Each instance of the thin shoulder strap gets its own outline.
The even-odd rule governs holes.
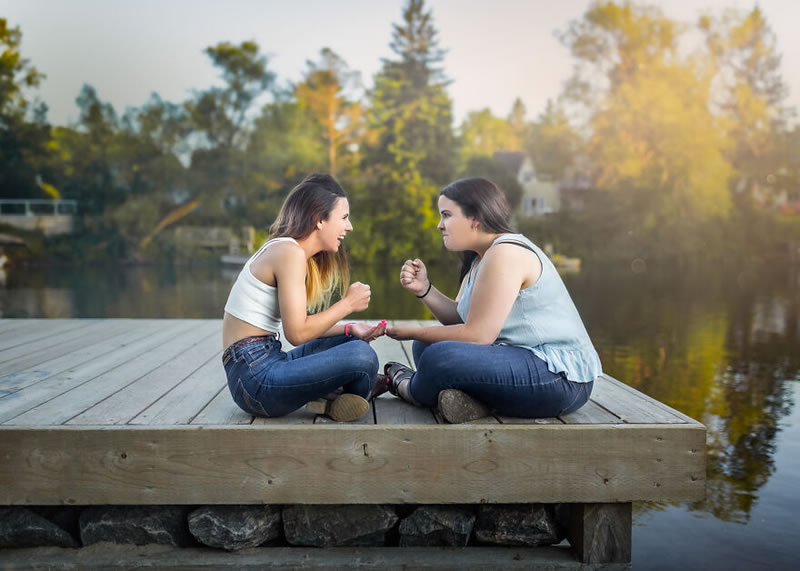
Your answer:
[[[506,238],[500,237],[494,244],[499,244],[504,243],[516,245],[523,247],[535,253],[536,253],[533,247],[527,243],[523,241],[516,238]]]
[[[284,241],[289,241],[293,242],[297,245],[297,241],[291,237],[277,237],[267,241],[260,247],[258,251],[251,256],[247,263],[248,265],[254,261],[269,245],[279,242]]]

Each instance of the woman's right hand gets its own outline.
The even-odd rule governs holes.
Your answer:
[[[345,301],[351,306],[351,312],[358,312],[366,310],[369,305],[371,293],[370,286],[359,282],[354,282],[349,287],[343,299]]]
[[[423,262],[419,259],[408,260],[404,263],[400,273],[400,281],[402,286],[418,296],[424,294],[429,285],[429,281],[426,268]]]

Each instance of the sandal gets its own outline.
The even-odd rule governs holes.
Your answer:
[[[340,395],[333,400],[325,400],[323,399],[312,401],[306,404],[306,409],[310,412],[317,414],[323,414],[328,416],[333,420],[339,422],[346,422],[358,420],[368,412],[369,408],[369,402],[361,396],[350,393],[345,393]]]
[[[385,373],[388,391],[393,395],[402,398],[398,391],[398,388],[401,383],[411,379],[414,373],[414,371],[409,367],[398,362],[390,361],[384,365],[384,373]]]

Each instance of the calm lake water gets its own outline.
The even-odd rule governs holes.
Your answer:
[[[699,420],[708,427],[708,494],[704,502],[674,505],[640,504],[634,505],[633,560],[635,569],[794,569],[800,559],[800,413],[796,404],[800,398],[800,267],[749,267],[739,270],[654,268],[637,265],[635,274],[630,267],[590,266],[564,277],[609,374]],[[218,318],[238,270],[211,266],[120,267],[107,266],[76,271],[63,268],[29,270],[13,268],[0,278],[0,318],[50,317]],[[430,319],[420,303],[396,284],[399,267],[353,272],[353,279],[370,283],[374,297],[369,311],[357,316],[367,318]],[[452,294],[457,290],[453,269],[432,269],[435,285]]]

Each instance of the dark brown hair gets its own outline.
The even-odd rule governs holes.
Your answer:
[[[460,179],[450,183],[441,190],[440,194],[457,203],[466,217],[472,218],[480,223],[480,229],[485,232],[492,233],[509,233],[514,232],[510,222],[510,210],[504,193],[496,184],[486,179],[478,177]],[[478,253],[470,251],[461,253],[462,261],[459,282],[465,277]]]

